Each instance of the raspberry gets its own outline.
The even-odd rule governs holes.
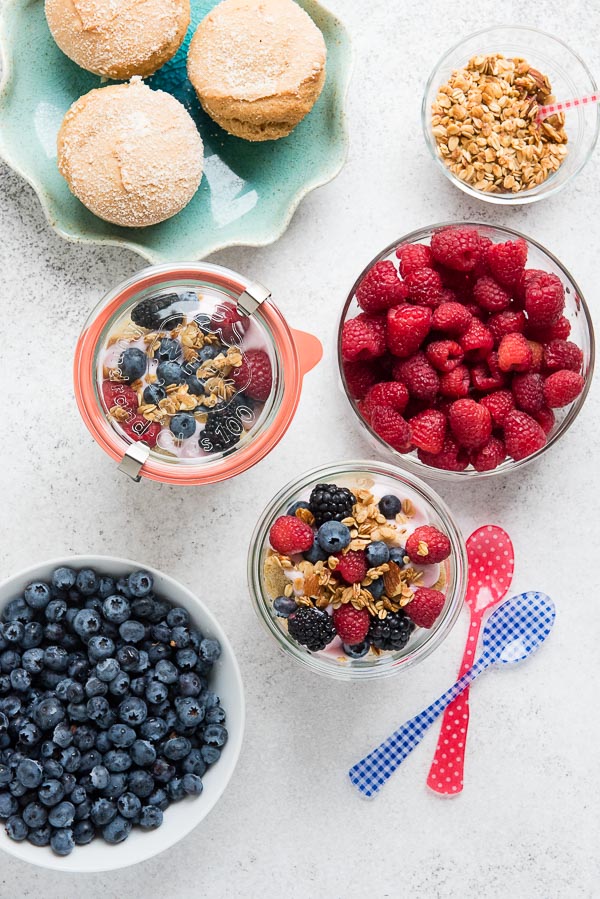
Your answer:
[[[456,399],[468,396],[470,386],[470,374],[468,368],[464,365],[459,365],[452,371],[441,375],[439,386],[439,393],[443,396]]]
[[[343,369],[348,390],[351,396],[355,399],[363,399],[370,387],[376,383],[378,378],[377,374],[373,368],[367,362],[359,361],[353,362],[343,362]]]
[[[527,244],[521,237],[516,240],[493,245],[489,247],[486,258],[493,277],[504,287],[511,288],[517,284],[523,272],[527,259]]]
[[[350,603],[346,603],[333,611],[333,621],[337,634],[345,645],[354,646],[364,641],[367,635],[370,624],[370,617],[369,612],[365,608],[358,610],[353,607]]]
[[[513,378],[511,386],[517,408],[532,415],[540,411],[544,404],[543,377],[539,374],[533,373],[516,374]]]
[[[402,608],[406,615],[412,620],[415,625],[425,628],[431,628],[439,616],[445,604],[445,595],[436,589],[421,587],[416,589],[411,600]]]
[[[249,397],[261,402],[265,402],[271,393],[272,385],[272,372],[271,363],[267,354],[261,349],[250,349],[243,353],[241,366],[232,370],[231,375],[235,385]]]
[[[550,342],[544,347],[543,354],[544,367],[550,371],[556,371],[564,369],[580,372],[583,362],[583,354],[580,348],[576,344],[571,341],[561,340],[556,339]]]
[[[417,528],[408,538],[406,542],[406,553],[413,562],[421,564],[433,564],[442,562],[450,555],[451,547],[449,538],[436,528],[430,525],[425,525]]]
[[[471,370],[471,381],[474,388],[482,392],[493,390],[497,390],[505,386],[506,381],[506,377],[499,367],[498,362],[498,354],[493,352],[488,355],[485,361],[474,366]]]
[[[428,409],[419,413],[409,420],[411,431],[411,441],[413,445],[429,453],[436,454],[442,451],[446,432],[446,417],[440,410]]]
[[[479,233],[479,251],[476,263],[473,269],[473,274],[476,279],[480,278],[490,274],[489,264],[487,258],[488,251],[492,244],[491,239]]]
[[[387,346],[393,355],[401,357],[408,357],[417,351],[430,331],[432,314],[430,308],[414,307],[406,304],[389,310],[387,317]]]
[[[530,455],[546,445],[546,434],[537,421],[526,413],[518,410],[514,410],[506,416],[504,423],[504,439],[507,453],[517,461]]]
[[[579,373],[569,370],[560,370],[552,374],[545,380],[543,389],[545,404],[551,408],[556,408],[567,406],[577,398],[583,389],[585,383],[584,379]]]
[[[343,361],[369,360],[383,355],[386,350],[385,327],[383,318],[378,316],[372,316],[362,313],[355,318],[346,321],[342,327],[341,347]]]
[[[497,313],[507,309],[510,305],[512,296],[492,278],[487,275],[478,279],[473,290],[473,296],[476,303],[485,310],[491,313]]]
[[[458,446],[451,436],[447,436],[444,441],[444,445],[441,452],[437,454],[432,454],[422,450],[418,450],[418,457],[424,464],[444,470],[451,471],[462,471],[466,469],[469,463],[469,457],[466,450]]]
[[[529,370],[530,371],[537,373],[541,372],[543,366],[544,348],[541,344],[535,341],[528,340],[529,345],[532,352],[532,363]]]
[[[508,390],[500,389],[481,398],[480,404],[486,407],[490,413],[492,420],[493,426],[501,427],[503,424],[507,415],[516,407],[512,393]]]
[[[497,345],[504,335],[511,333],[524,333],[526,328],[527,320],[523,311],[509,309],[491,316],[487,321],[487,325],[493,336]]]
[[[436,262],[435,269],[441,277],[443,288],[447,290],[451,290],[454,294],[453,298],[465,302],[470,298],[474,281],[475,280],[472,272],[460,272],[440,264]],[[443,293],[442,300],[447,296]]]
[[[450,428],[455,438],[460,445],[468,449],[477,449],[489,441],[492,430],[492,422],[491,415],[488,409],[475,401],[469,398],[456,400],[449,409],[449,422]]]
[[[117,406],[129,412],[137,412],[139,403],[137,394],[131,387],[124,383],[116,381],[104,380],[102,383],[102,395],[107,411]]]
[[[418,353],[409,359],[397,362],[394,367],[393,372],[395,379],[405,384],[411,397],[432,402],[437,394],[439,386],[439,377],[422,352]]]
[[[478,304],[474,302],[465,302],[464,307],[471,315],[474,318],[481,322],[482,322],[486,314],[482,308]]]
[[[442,302],[435,310],[432,317],[431,324],[434,329],[452,334],[461,334],[465,332],[471,323],[472,319],[471,313],[459,302],[449,301],[451,302]]]
[[[524,308],[525,298],[525,294],[527,286],[533,279],[540,275],[544,275],[546,273],[539,269],[525,269],[520,276],[513,288],[514,300],[517,305],[521,308]]]
[[[488,328],[480,322],[477,318],[473,318],[469,327],[460,338],[459,341],[466,355],[471,360],[478,360],[483,359],[494,349],[494,340],[492,335]]]
[[[431,241],[431,251],[436,262],[440,263],[448,268],[462,272],[469,272],[474,268],[478,260],[480,252],[479,236],[477,230],[470,228],[449,227],[438,231],[433,234]]]
[[[505,372],[512,371],[527,371],[533,363],[533,356],[531,348],[526,338],[521,333],[513,333],[504,336],[501,340],[498,349],[498,363],[501,370]]]
[[[161,431],[162,427],[158,422],[150,422],[140,415],[135,415],[134,417],[124,422],[120,423],[122,430],[134,441],[142,441],[152,448],[156,445],[158,437]]]
[[[530,323],[535,327],[546,327],[556,323],[563,313],[565,301],[564,287],[560,279],[555,274],[542,272],[528,282],[525,291],[525,309]]]
[[[451,371],[461,363],[464,357],[464,353],[461,346],[454,341],[448,340],[434,341],[429,344],[425,350],[425,354],[429,362],[438,370],[442,372],[447,372]]]
[[[408,299],[416,305],[430,307],[436,307],[441,302],[442,282],[439,274],[432,269],[426,268],[421,268],[409,273],[404,282],[408,292]]]
[[[399,246],[396,251],[396,255],[399,260],[399,268],[401,276],[405,278],[411,273],[421,268],[431,268],[433,259],[431,251],[429,247],[423,244],[407,244]]]
[[[543,344],[550,342],[555,339],[560,339],[565,340],[569,337],[571,330],[571,326],[569,321],[565,316],[561,316],[555,323],[547,327],[539,327],[529,324],[527,328],[527,336]]]
[[[406,298],[407,293],[406,288],[400,280],[392,261],[379,261],[369,270],[360,283],[356,291],[356,298],[359,306],[367,313],[375,313],[384,311],[403,302]]]
[[[471,462],[474,468],[479,472],[490,471],[496,468],[506,457],[506,450],[503,441],[495,437],[491,437],[488,443],[479,449],[475,450],[471,453]]]
[[[368,566],[364,550],[350,550],[345,554],[335,554],[338,559],[338,564],[335,570],[348,584],[359,583],[366,577]]]
[[[365,398],[364,404],[372,414],[373,409],[382,406],[388,406],[401,414],[403,413],[407,405],[409,398],[409,394],[405,385],[396,381],[390,382],[381,382],[373,386],[368,392]]]
[[[410,427],[405,419],[397,412],[390,407],[382,406],[373,410],[371,417],[371,425],[374,431],[387,443],[394,449],[401,453],[410,452],[412,446],[410,440]]]
[[[249,323],[249,318],[238,311],[237,307],[233,303],[225,302],[219,305],[214,312],[210,321],[210,327],[216,334],[221,335],[224,341],[239,345]]]
[[[555,416],[553,410],[544,406],[533,416],[540,425],[546,434],[549,434],[554,426],[555,422]]]
[[[270,528],[269,538],[272,548],[276,551],[286,555],[304,552],[310,549],[314,542],[314,534],[312,528],[305,522],[293,515],[285,515],[277,518]]]

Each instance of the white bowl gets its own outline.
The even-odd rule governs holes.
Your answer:
[[[69,856],[59,857],[48,847],[36,847],[25,841],[17,843],[8,837],[2,825],[0,832],[0,848],[19,859],[44,868],[75,873],[89,873],[113,870],[133,865],[153,857],[172,846],[184,837],[205,818],[221,797],[236,767],[242,744],[245,720],[245,704],[240,670],[229,640],[213,615],[191,591],[172,578],[155,569],[130,560],[105,556],[66,556],[41,563],[0,582],[0,611],[13,598],[21,594],[28,583],[37,580],[49,580],[53,569],[65,565],[75,568],[90,567],[103,574],[120,576],[139,569],[149,570],[154,578],[156,592],[174,604],[184,607],[190,614],[193,622],[206,636],[215,638],[221,643],[222,655],[213,668],[211,687],[220,697],[227,716],[226,725],[229,736],[218,762],[209,768],[203,778],[204,789],[200,797],[189,797],[170,805],[165,812],[162,826],[152,831],[143,831],[135,826],[126,842],[115,845],[107,844],[100,836],[86,846],[76,846]]]

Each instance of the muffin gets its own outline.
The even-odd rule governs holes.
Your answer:
[[[58,135],[58,165],[72,192],[85,206],[102,219],[126,227],[144,227],[166,220],[184,208],[194,195],[201,181],[203,158],[203,143],[192,119],[181,103],[165,92],[151,90],[137,76],[131,82],[93,90],[76,101],[67,112]]]
[[[70,0],[45,0],[45,13],[50,30],[59,48],[72,60],[83,68],[99,75],[115,79],[127,79],[134,75],[148,76],[176,54],[183,40],[190,21],[190,0],[146,0],[142,3],[131,0]]]
[[[201,22],[191,42],[188,57],[188,74],[204,110],[227,132],[250,141],[274,140],[288,135],[311,110],[319,96],[325,82],[326,48],[322,34],[305,11],[292,0],[223,0]]]

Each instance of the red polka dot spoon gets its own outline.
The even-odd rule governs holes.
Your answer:
[[[459,674],[463,676],[472,665],[485,612],[500,602],[507,595],[512,580],[514,564],[513,545],[507,533],[499,527],[489,525],[480,528],[471,534],[466,543],[468,559],[468,580],[465,600],[470,610],[470,623],[467,641]],[[445,709],[434,759],[428,775],[427,784],[435,792],[446,795],[456,795],[463,790],[464,760],[469,719],[469,687]]]

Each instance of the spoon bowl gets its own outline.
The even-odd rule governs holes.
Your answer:
[[[527,592],[506,601],[490,615],[483,632],[484,657],[492,657],[494,662],[505,664],[515,664],[524,660],[541,645],[549,634],[555,621],[555,604],[546,594],[538,592]]]

